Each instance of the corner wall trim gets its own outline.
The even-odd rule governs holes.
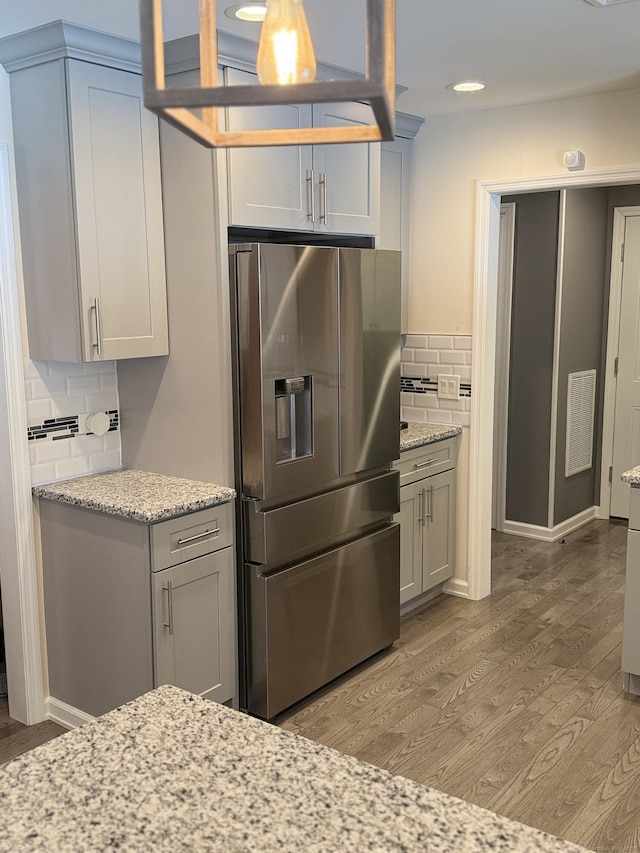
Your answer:
[[[34,527],[32,514],[31,475],[26,438],[27,426],[19,308],[8,146],[0,142],[0,474],[4,483],[0,498],[0,577],[2,585],[3,609],[10,716],[30,726],[44,719],[43,662],[41,651],[40,621]]]
[[[45,702],[46,718],[69,730],[76,728],[88,722],[95,720],[94,717],[59,700],[49,696]]]
[[[453,578],[443,584],[443,593],[455,596],[470,599],[469,589],[469,585],[467,581]]]
[[[598,517],[599,508],[594,506],[552,527],[544,527],[521,522],[505,521],[503,533],[550,542],[555,542]]]

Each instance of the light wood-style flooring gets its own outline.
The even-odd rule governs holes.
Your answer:
[[[444,595],[402,618],[401,639],[392,647],[276,718],[281,727],[502,814],[586,846],[607,850],[640,850],[640,701],[623,695],[620,665],[627,523],[595,521],[568,537],[564,543],[544,543],[496,533],[493,548],[493,592],[490,598],[475,603]],[[0,702],[0,763],[60,734],[64,730],[50,722],[27,728],[9,719],[6,703]]]
[[[278,717],[276,723],[283,728],[563,838],[603,851],[640,850],[640,702],[623,694],[621,656],[627,523],[595,521],[558,543],[545,543],[499,534],[493,535],[493,595],[480,603],[444,596],[404,617],[400,639],[393,647]]]

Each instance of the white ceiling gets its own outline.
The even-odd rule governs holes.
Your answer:
[[[494,108],[640,86],[640,1],[591,6],[583,0],[397,0],[397,81],[409,87],[397,104],[400,110],[426,116],[466,110]],[[137,39],[138,33],[137,0],[109,0],[100,3],[89,0],[3,0],[0,9],[0,36],[60,18]],[[327,62],[356,70],[363,70],[363,33],[365,0],[304,0],[317,56]],[[166,38],[175,38],[197,31],[197,0],[164,0]],[[257,40],[260,25],[233,23],[222,12],[234,0],[218,0],[218,27]],[[465,96],[445,90],[446,85],[468,76],[487,82],[484,92]]]

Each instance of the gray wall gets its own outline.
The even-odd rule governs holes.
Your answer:
[[[544,192],[503,197],[502,202],[516,202],[516,226],[511,337],[508,418],[506,505],[506,519],[547,527],[548,522],[550,437],[559,206],[560,192]]]
[[[589,470],[565,478],[565,463],[568,375],[573,372],[594,369],[598,371],[598,390],[602,384],[602,349],[605,297],[608,293],[607,280],[607,245],[608,190],[604,188],[567,189],[564,223],[564,259],[561,286],[561,321],[558,357],[558,384],[554,524],[559,523],[597,504],[596,493],[597,468],[595,462]],[[601,420],[596,419],[594,434],[594,447],[601,447]]]

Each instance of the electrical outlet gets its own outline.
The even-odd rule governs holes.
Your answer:
[[[438,386],[437,395],[439,399],[459,400],[460,394],[460,375],[438,374],[437,378],[438,382]]]

